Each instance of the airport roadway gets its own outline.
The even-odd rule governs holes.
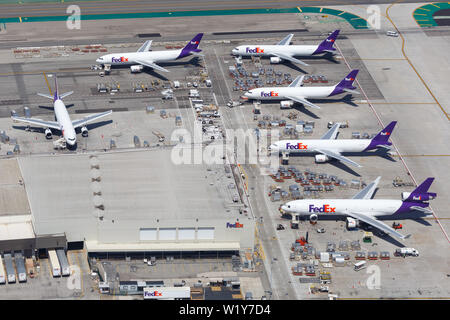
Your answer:
[[[13,17],[18,17],[66,15],[67,6],[74,4],[78,5],[81,10],[81,14],[119,14],[137,12],[179,11],[210,10],[228,10],[272,8],[286,8],[300,6],[350,5],[367,4],[378,4],[390,2],[385,0],[337,0],[307,1],[285,0],[280,1],[274,0],[247,0],[243,1],[237,0],[197,0],[193,1],[187,0],[172,0],[166,1],[140,0],[141,1],[132,0],[128,1],[108,0],[102,1],[82,1],[58,2],[54,3],[50,2],[22,4],[1,4],[0,18]],[[433,2],[435,1],[412,0],[408,0],[401,3],[414,3]]]

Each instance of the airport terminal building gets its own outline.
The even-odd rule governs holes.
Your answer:
[[[146,252],[158,253],[195,252],[236,253],[240,251],[254,251],[255,221],[246,210],[242,210],[242,204],[232,201],[239,195],[231,168],[225,165],[175,165],[170,160],[171,148],[155,148],[96,154],[36,155],[7,160],[16,161],[22,178],[30,213],[18,222],[26,232],[20,241],[4,242],[2,249],[16,250],[21,249],[43,249],[55,246],[64,247],[83,244],[89,254],[100,255]]]

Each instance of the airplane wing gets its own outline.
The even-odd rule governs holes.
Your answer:
[[[57,122],[51,121],[45,121],[40,119],[30,118],[24,118],[18,117],[12,116],[14,117],[10,117],[15,121],[17,121],[26,123],[39,126],[42,127],[46,127],[60,130],[60,126]]]
[[[357,193],[352,199],[371,199],[374,193],[381,178],[381,176],[378,176],[376,180],[372,182],[368,185],[362,190]]]
[[[303,82],[305,75],[301,75],[303,76],[297,76],[295,80],[290,84],[289,85],[288,87],[299,87],[303,85]]]
[[[168,72],[170,71],[150,61],[139,60],[135,60],[136,62],[137,63],[154,69],[157,70],[164,72]]]
[[[321,153],[329,157],[336,159],[340,161],[354,166],[361,167],[363,167],[362,166],[355,162],[343,156],[339,153],[330,151],[330,150],[317,149],[313,150],[316,152]]]
[[[321,139],[325,139],[324,140],[328,139],[332,140],[336,139],[338,132],[339,126],[340,128],[340,123],[335,123],[326,134],[321,137]]]
[[[290,34],[288,35],[279,42],[278,41],[277,45],[289,45],[294,35],[295,34]]]
[[[273,55],[285,60],[287,60],[295,63],[300,64],[304,66],[310,66],[304,62],[293,57],[287,54],[279,53],[270,53]]]
[[[136,51],[139,52],[145,52],[149,51],[152,43],[152,40],[148,40]]]
[[[88,123],[96,120],[103,117],[108,115],[112,113],[112,110],[110,110],[105,112],[92,115],[73,121],[72,122],[74,128],[77,128],[82,126]]]
[[[403,240],[408,238],[411,236],[410,234],[405,236],[394,229],[390,227],[384,223],[374,218],[363,213],[353,212],[347,212],[347,216],[348,215],[354,218],[362,221],[388,234],[391,234]]]
[[[296,102],[301,103],[308,106],[313,108],[320,109],[320,107],[310,102],[304,98],[303,97],[293,96],[287,96],[285,97]]]

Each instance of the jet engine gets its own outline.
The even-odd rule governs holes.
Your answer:
[[[270,63],[273,64],[279,64],[281,62],[281,58],[277,57],[270,57]]]
[[[133,65],[129,67],[131,68],[130,69],[132,73],[138,73],[142,72],[143,68],[144,68],[143,65]]]
[[[294,101],[290,100],[282,100],[284,101],[280,101],[280,104],[281,108],[290,108],[294,105]]]
[[[318,163],[323,163],[329,160],[329,157],[325,155],[321,154],[317,154],[319,155],[315,155],[315,162]]]
[[[314,222],[313,223],[317,222],[318,218],[318,215],[316,214],[311,214],[309,217],[310,222]]]
[[[84,137],[88,137],[88,130],[86,126],[83,126],[81,129],[81,135]]]
[[[44,133],[45,133],[46,140],[47,139],[52,139],[52,131],[48,128],[46,128]]]
[[[358,225],[358,220],[355,219],[350,217],[347,217],[346,220],[346,225],[347,229],[353,229],[357,227]]]

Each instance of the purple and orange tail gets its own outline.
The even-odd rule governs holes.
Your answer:
[[[326,39],[319,44],[316,50],[313,54],[319,54],[325,52],[333,52],[337,49],[333,47],[333,46],[339,34],[340,30],[335,30],[334,32],[327,37],[327,39]]]
[[[201,52],[201,49],[198,49],[198,47],[203,36],[203,33],[199,33],[190,41],[188,43],[181,51],[181,52],[178,58],[182,58],[187,56],[191,54],[192,53],[197,53]]]
[[[408,198],[403,201],[405,201],[422,202],[431,200],[435,198],[436,198],[437,194],[436,193],[428,192],[429,189],[435,178],[431,177],[429,178],[428,178],[418,186],[415,190],[411,192]]]

